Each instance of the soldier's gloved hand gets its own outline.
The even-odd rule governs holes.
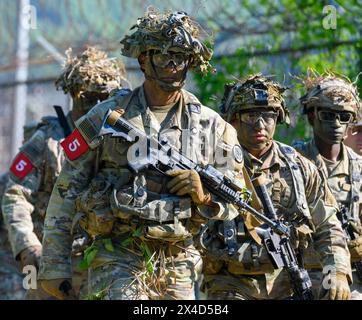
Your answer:
[[[39,263],[42,252],[42,246],[38,245],[34,246],[32,246],[21,251],[20,256],[21,268],[23,268],[28,265],[32,265],[36,267],[38,270],[39,266]]]
[[[174,178],[166,185],[170,193],[174,193],[179,196],[182,196],[188,194],[192,199],[195,204],[201,205],[206,205],[212,202],[210,193],[204,189],[199,174],[194,170],[171,170],[166,173],[170,176]]]
[[[40,280],[40,283],[44,291],[60,300],[72,300],[76,299],[74,291],[72,287],[71,280],[72,279],[66,279],[62,279],[44,280]]]
[[[351,298],[351,294],[349,285],[347,277],[345,274],[337,272],[334,276],[335,278],[336,279],[332,279],[332,286],[330,290],[329,291],[329,299],[332,300],[348,300]]]
[[[359,236],[357,239],[349,241],[348,243],[348,247],[350,252],[352,261],[358,261],[362,259],[362,236]]]

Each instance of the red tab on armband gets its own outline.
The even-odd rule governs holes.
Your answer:
[[[75,129],[72,134],[67,137],[61,144],[69,160],[73,161],[88,151],[89,147],[87,143],[78,130],[79,129]]]
[[[20,152],[16,158],[15,159],[10,168],[10,171],[17,177],[21,179],[22,179],[32,170],[34,166],[33,165],[29,159],[24,153]]]

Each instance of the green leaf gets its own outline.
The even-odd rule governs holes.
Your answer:
[[[151,274],[154,272],[154,267],[152,261],[152,254],[149,248],[145,243],[141,243],[141,247],[140,245],[144,258],[145,256],[146,264],[146,268],[148,273]]]
[[[103,244],[106,250],[110,252],[114,252],[114,249],[113,244],[111,240],[112,239],[103,239]]]
[[[132,242],[133,241],[132,238],[128,238],[126,239],[121,242],[121,246],[124,247],[128,247]]]
[[[149,261],[146,261],[146,267],[148,274],[153,274],[154,272],[154,268],[151,260],[147,260]]]
[[[152,254],[149,248],[145,243],[144,245],[144,249],[147,257],[150,259],[152,258]]]
[[[83,271],[87,270],[89,266],[88,265],[85,259],[82,259],[78,265],[78,268],[82,271]]]
[[[84,251],[84,256],[82,260],[79,264],[78,266],[82,271],[87,270],[90,266],[92,262],[96,256],[98,251],[98,248],[94,243]]]
[[[88,269],[95,258],[98,252],[98,248],[94,247],[91,251],[89,251],[87,255],[86,254],[84,258],[88,266]]]
[[[142,227],[139,227],[139,228],[135,230],[132,234],[133,237],[140,237],[142,234]]]

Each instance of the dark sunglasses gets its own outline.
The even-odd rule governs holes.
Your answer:
[[[351,122],[353,117],[353,116],[351,113],[347,112],[339,112],[323,111],[321,110],[317,112],[318,116],[318,118],[320,121],[331,122],[335,122],[337,118],[338,120],[341,124],[346,124]]]

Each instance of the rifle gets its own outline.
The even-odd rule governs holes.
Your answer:
[[[282,235],[275,233],[269,228],[262,227],[256,228],[258,235],[262,238],[264,245],[273,264],[275,269],[285,268],[289,276],[292,286],[295,298],[301,300],[312,300],[314,299],[312,291],[312,283],[308,274],[307,270],[299,266],[303,264],[299,261],[290,241],[289,235]],[[279,220],[275,211],[275,209],[266,187],[263,177],[259,177],[254,182],[256,191],[263,205],[266,214],[271,220],[275,221]]]
[[[341,204],[340,209],[337,213],[337,217],[341,223],[343,229],[349,240],[356,240],[355,231],[351,223],[353,220],[346,206],[342,205]],[[352,263],[352,268],[355,268],[358,279],[362,282],[362,260],[359,261],[353,262]]]
[[[165,140],[159,141],[156,137],[151,137],[131,124],[126,119],[122,118],[122,113],[109,110],[104,120],[99,136],[110,134],[114,137],[119,137],[131,143],[142,141],[147,144],[146,154],[137,161],[129,161],[129,166],[136,172],[151,167],[166,176],[168,171],[177,169],[184,170],[195,170],[199,175],[203,184],[210,192],[226,202],[231,203],[240,210],[246,210],[258,219],[264,223],[259,230],[264,239],[264,243],[268,250],[275,259],[277,267],[282,267],[286,268],[293,282],[293,287],[295,295],[298,299],[305,300],[309,300],[314,299],[310,290],[310,280],[308,274],[304,269],[300,269],[296,261],[294,252],[290,244],[290,232],[289,227],[277,219],[271,218],[264,215],[253,208],[244,200],[245,192],[243,186],[240,182],[225,175],[210,165],[203,167],[186,157],[173,147]],[[226,234],[233,244],[232,249],[229,249],[229,255],[233,255],[235,251],[233,229],[229,228],[230,234]]]

